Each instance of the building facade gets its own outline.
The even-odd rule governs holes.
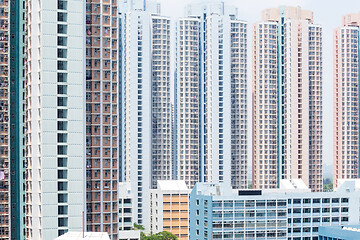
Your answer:
[[[230,186],[224,184],[198,183],[190,194],[190,239],[303,239],[319,239],[319,226],[338,226],[359,223],[359,200],[360,193],[359,180],[345,181],[333,192],[311,192],[303,182],[299,185],[295,184],[289,180],[282,180],[283,185],[280,189],[266,190],[232,190]],[[306,188],[299,188],[302,184]]]
[[[353,179],[359,177],[359,46],[359,37],[360,13],[356,14],[351,14],[347,15],[342,18],[342,26],[334,30],[334,113],[333,120],[334,118],[333,133],[334,133],[333,146],[334,159],[333,166],[333,181],[336,187],[337,179]]]
[[[247,188],[247,69],[247,23],[238,19],[236,7],[226,5],[221,0],[213,2],[199,2],[188,5],[185,10],[185,17],[180,19],[177,26],[176,100],[177,108],[177,178],[185,181],[190,188],[194,186],[196,182],[210,181],[217,182],[230,182],[234,188]]]
[[[123,66],[121,74],[122,89],[123,111],[124,117],[122,142],[124,146],[123,156],[121,156],[123,165],[122,172],[122,181],[131,183],[134,222],[149,228],[149,189],[156,188],[157,180],[172,180],[172,143],[170,85],[170,18],[160,16],[160,6],[157,2],[145,1],[123,1],[120,5],[121,12],[120,19],[121,23],[120,28],[122,41],[121,56]]]
[[[23,71],[24,65],[24,36],[25,32],[22,30],[24,22],[24,8],[23,1],[6,1],[0,2],[0,67],[1,71],[0,76],[0,187],[0,239],[17,239],[24,238],[24,181],[23,177],[24,173],[24,151],[23,140],[24,136],[23,127],[23,87],[24,75]]]
[[[189,195],[191,190],[188,188],[184,180],[169,180],[167,181],[158,181],[158,185],[157,189],[152,189],[150,192],[150,231],[154,233],[165,231],[170,232],[176,236],[180,240],[189,240]]]
[[[255,188],[278,188],[281,179],[302,179],[314,191],[322,191],[323,121],[322,98],[322,27],[313,23],[313,15],[311,11],[303,10],[298,7],[281,7],[274,9],[265,9],[262,14],[262,21],[255,24],[253,31],[254,40],[253,49],[253,172],[253,183]]]
[[[25,26],[26,31],[25,48],[26,63],[25,68],[25,191],[25,239],[53,239],[69,231],[82,231],[83,214],[85,207],[85,75],[85,4],[82,0],[35,1],[28,0],[25,3]]]
[[[87,231],[108,232],[111,239],[117,239],[118,227],[118,193],[120,144],[119,143],[119,111],[121,110],[119,106],[119,49],[118,16],[117,1],[106,1],[92,0],[86,2],[86,167],[87,209],[86,221],[87,223]]]

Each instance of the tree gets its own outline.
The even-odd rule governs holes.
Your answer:
[[[142,232],[141,231],[141,235],[140,239],[143,240],[177,240],[178,238],[173,234],[169,232],[164,231],[156,234],[151,234],[147,236]]]
[[[327,184],[323,184],[323,192],[332,192],[333,190],[333,183],[331,182]]]
[[[144,226],[140,225],[141,224],[134,223],[134,228],[132,229],[137,230],[145,230]]]

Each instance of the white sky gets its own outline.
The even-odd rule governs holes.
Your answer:
[[[261,20],[261,11],[266,8],[277,7],[281,5],[300,6],[305,9],[314,11],[314,23],[319,24],[323,26],[323,69],[324,73],[323,84],[324,122],[323,137],[324,143],[324,164],[328,165],[332,165],[332,151],[333,123],[332,125],[333,108],[332,85],[333,87],[332,70],[333,47],[332,43],[333,29],[341,25],[341,16],[351,13],[360,12],[360,0],[224,0],[226,4],[233,5],[238,8],[239,14],[239,19],[247,21],[248,23],[249,42],[248,47],[248,61],[249,69],[248,73],[251,74],[251,52],[252,47],[251,42],[252,27],[253,23]],[[192,2],[192,0],[158,0],[161,4],[162,15],[171,17],[175,20],[179,17],[183,17],[185,5]],[[248,108],[249,134],[251,134],[251,86],[251,75],[248,76]],[[249,149],[249,164],[251,164],[251,135],[248,137]],[[324,169],[324,174],[326,174],[326,169]]]

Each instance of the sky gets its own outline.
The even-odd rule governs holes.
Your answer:
[[[323,134],[324,153],[323,160],[326,166],[332,165],[333,157],[333,146],[332,142],[333,138],[333,73],[332,61],[333,57],[333,30],[341,25],[341,17],[346,14],[360,12],[360,0],[224,0],[225,4],[232,5],[238,8],[238,15],[239,19],[244,20],[248,22],[248,66],[249,70],[248,73],[251,74],[251,68],[252,58],[251,53],[252,46],[251,41],[252,25],[256,22],[261,20],[261,11],[266,8],[274,8],[282,5],[293,6],[299,6],[304,9],[314,11],[314,23],[319,24],[323,26],[323,112],[324,119]],[[158,0],[161,4],[161,13],[165,16],[169,16],[174,20],[184,15],[184,5],[192,2],[194,0]],[[251,85],[252,79],[250,75],[248,77],[248,110],[249,134],[251,134]],[[251,136],[248,136],[249,150],[249,164],[251,164]],[[324,175],[329,175],[331,168],[328,167],[324,169]]]

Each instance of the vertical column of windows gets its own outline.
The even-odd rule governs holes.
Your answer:
[[[192,20],[184,19],[179,22],[178,57],[178,86],[177,90],[178,98],[178,143],[179,149],[178,153],[179,169],[179,179],[185,180],[189,187],[193,187],[199,178],[199,95],[199,22],[196,20]]]
[[[10,20],[9,11],[9,0],[0,1],[0,239],[9,239],[9,225],[10,221],[9,216],[10,216],[9,207],[10,195],[9,197],[10,189],[10,183],[9,185],[10,178],[9,169],[10,165],[9,158],[10,160],[9,137],[10,133],[9,122],[9,102],[10,98],[9,91],[10,86],[9,81],[9,40],[9,32],[10,28],[9,24]]]
[[[67,135],[68,137],[67,128],[67,116],[68,112],[67,99],[67,37],[67,1],[62,0],[58,0],[57,23],[57,29],[58,33],[57,42],[57,71],[58,69],[57,78],[57,126],[58,130],[57,135],[57,151],[58,159],[57,157],[58,165],[57,175],[58,205],[58,235],[60,236],[68,231],[68,190],[67,167]]]
[[[100,125],[101,118],[100,111],[100,91],[101,87],[100,83],[101,65],[101,32],[100,28],[101,24],[100,2],[91,0],[86,2],[86,148],[87,146],[86,154],[86,180],[87,182],[86,186],[87,192],[86,196],[87,204],[87,231],[101,231],[101,213],[102,205],[101,201],[102,197],[100,188],[101,184],[100,180],[102,175],[101,170],[100,149],[101,143],[100,130],[101,132]]]
[[[224,129],[224,86],[223,88],[224,82],[224,44],[223,21],[220,20],[218,23],[218,50],[218,70],[219,82],[218,80],[219,87],[218,91],[219,97],[218,101],[219,103],[219,117],[218,115],[219,121],[219,134],[218,138],[219,140],[218,144],[219,150],[219,156],[218,154],[219,160],[219,181],[222,182],[224,178],[224,142],[223,144],[224,138],[224,133],[223,135]]]
[[[171,121],[171,116],[170,112],[171,108],[170,101],[170,34],[170,21],[168,18],[158,17],[152,17],[152,37],[151,41],[152,53],[152,129],[153,136],[152,143],[152,162],[153,166],[152,173],[152,188],[156,188],[157,180],[164,179],[171,179],[171,173],[172,169],[171,164],[171,131],[170,127]]]
[[[254,125],[254,157],[254,173],[253,171],[254,186],[258,188],[272,188],[276,187],[277,179],[277,96],[277,72],[277,29],[277,23],[260,23],[257,27],[256,31],[255,48],[254,46],[256,57],[254,60],[256,67],[254,69],[255,78],[254,100]]]
[[[247,40],[246,31],[246,24],[238,22],[231,22],[231,97],[231,126],[232,130],[231,151],[231,160],[232,164],[231,171],[231,182],[233,188],[247,188],[247,146],[246,142],[247,128],[247,95],[246,70],[247,66],[246,57],[246,38]]]
[[[25,1],[25,26],[27,29],[25,41],[25,48],[26,52],[25,55],[27,58],[27,62],[28,63],[24,64],[25,70],[25,77],[26,81],[25,92],[25,130],[25,168],[26,168],[25,173],[25,227],[26,225],[25,234],[25,238],[29,239],[33,238],[32,225],[33,218],[32,217],[32,176],[33,172],[32,171],[31,145],[31,130],[32,132],[31,123],[31,64],[30,66],[31,58],[30,44],[31,32],[31,27],[30,29],[31,21],[30,13],[31,11],[31,5],[29,1]]]
[[[309,87],[309,95],[309,141],[309,187],[314,191],[322,191],[322,175],[323,177],[322,168],[323,142],[322,136],[323,134],[323,119],[322,96],[322,28],[318,26],[310,26],[309,29]]]
[[[138,23],[138,41],[137,45],[138,49],[138,71],[137,78],[138,82],[137,86],[138,90],[138,100],[137,104],[138,106],[137,111],[138,119],[138,127],[137,131],[138,139],[137,137],[138,147],[137,145],[138,153],[138,187],[137,191],[138,195],[138,223],[141,224],[143,223],[143,216],[142,211],[143,203],[142,192],[143,178],[142,163],[143,157],[142,153],[143,149],[142,141],[143,127],[142,129],[143,121],[143,111],[142,106],[143,102],[142,101],[143,93],[142,70],[143,62],[142,53],[143,49],[142,38],[143,33],[142,32],[142,22],[139,18]]]

